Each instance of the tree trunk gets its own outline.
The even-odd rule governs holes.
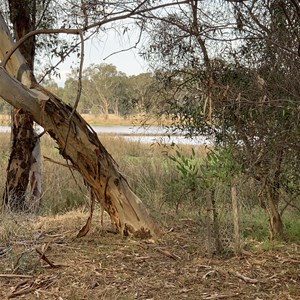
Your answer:
[[[14,79],[1,67],[0,70],[0,96],[12,105],[23,109],[32,114],[34,120],[44,128],[57,143],[61,154],[66,160],[70,161],[76,170],[80,172],[86,182],[90,185],[101,205],[108,213],[120,232],[125,235],[132,234],[145,238],[158,235],[159,231],[140,199],[134,194],[125,178],[119,171],[116,163],[100,142],[97,135],[93,130],[77,112],[72,115],[72,107],[64,103],[56,97],[38,85],[33,89],[29,89],[22,85]]]
[[[34,134],[34,139],[36,140],[34,149],[32,151],[32,162],[29,177],[30,184],[29,187],[29,191],[28,204],[30,212],[34,213],[38,213],[40,207],[40,203],[42,194],[42,187],[41,166],[41,154],[40,139],[37,133],[35,131]]]
[[[276,239],[282,239],[283,237],[283,224],[281,216],[279,212],[278,205],[279,201],[278,200],[279,194],[270,187],[266,187],[266,195],[267,199],[266,204],[266,209],[268,214],[269,220],[269,224],[270,238],[271,240]]]
[[[105,120],[108,120],[109,112],[109,104],[107,99],[105,98],[104,97],[103,106],[104,112],[104,116]]]
[[[223,249],[220,236],[220,227],[218,214],[215,196],[215,190],[216,189],[212,188],[210,190],[211,203],[212,207],[213,219],[213,228],[215,240],[216,255],[222,253]]]
[[[235,254],[239,255],[241,251],[240,235],[239,226],[239,219],[238,206],[237,189],[236,184],[233,179],[231,185],[231,195],[233,214],[234,234],[234,246]]]
[[[29,180],[29,175],[32,163],[32,152],[35,146],[36,138],[34,137],[33,126],[33,120],[31,116],[19,109],[14,109],[13,114],[14,119],[12,121],[12,137],[11,150],[7,172],[7,177],[3,199],[4,208],[14,211],[25,211],[29,209],[29,207],[25,202],[27,188]]]
[[[208,189],[207,188],[206,195],[206,203],[207,207],[206,209],[207,213],[206,217],[207,235],[207,244],[206,242],[207,255],[210,259],[211,258],[213,253],[212,244],[212,219],[211,215],[212,209],[212,201],[211,203],[212,198],[211,191]]]
[[[106,210],[120,232],[124,235],[132,234],[138,237],[144,238],[155,237],[161,232],[153,221],[144,205],[138,197],[134,194],[125,178],[119,171],[116,163],[100,142],[96,133],[76,111],[73,114],[73,108],[63,102],[48,91],[31,81],[28,75],[28,69],[25,61],[18,50],[9,61],[8,68],[20,70],[21,66],[25,71],[21,74],[25,81],[33,86],[29,89],[11,76],[3,67],[0,67],[0,96],[10,104],[31,114],[34,121],[41,125],[57,143],[61,154],[66,160],[70,161],[76,170],[81,174],[85,181],[92,189],[101,206]],[[5,46],[12,47],[13,43],[5,25],[4,20],[0,17],[0,27],[2,27],[0,34],[1,43],[0,48]]]
[[[32,153],[33,149],[39,145],[37,136],[34,133],[32,117],[27,113],[18,109],[13,109],[12,114],[12,146],[7,169],[7,177],[3,199],[4,207],[13,211],[24,211],[37,212],[37,203],[36,199],[34,204],[30,204],[31,197],[29,203],[25,204],[26,193],[29,181],[29,176],[33,161]],[[9,0],[10,16],[14,29],[15,37],[17,41],[30,31],[34,30],[35,16],[35,0],[21,2],[18,0]],[[20,46],[19,50],[27,62],[29,69],[33,70],[35,49],[35,37],[32,37]],[[30,74],[30,82],[35,81],[32,71]],[[12,72],[11,75],[17,78],[20,74]],[[31,174],[36,174],[36,172],[31,172]],[[30,195],[34,192],[30,190]]]

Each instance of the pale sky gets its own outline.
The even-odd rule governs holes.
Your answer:
[[[86,42],[85,45],[84,68],[88,67],[92,63],[96,64],[105,63],[112,64],[116,66],[118,70],[123,72],[129,75],[136,75],[148,71],[146,62],[138,55],[138,49],[133,49],[125,51],[111,55],[113,53],[128,48],[136,44],[135,43],[136,39],[130,38],[121,37],[111,31],[111,32],[101,38],[93,38]],[[77,60],[75,56],[71,56],[62,64],[59,67],[61,79],[54,79],[58,84],[59,86],[63,86],[66,79],[67,74],[70,73],[71,67],[72,66],[76,65]]]

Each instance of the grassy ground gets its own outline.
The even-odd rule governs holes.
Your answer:
[[[0,300],[19,295],[23,299],[198,299],[299,299],[300,273],[300,223],[299,213],[289,209],[285,217],[286,235],[289,243],[268,241],[267,219],[257,204],[254,188],[241,180],[239,192],[241,220],[240,227],[243,251],[241,256],[234,256],[232,246],[232,229],[229,187],[223,185],[215,186],[224,251],[222,255],[207,258],[207,239],[205,193],[201,188],[201,180],[193,192],[188,192],[173,161],[167,158],[166,153],[174,154],[174,149],[156,145],[146,145],[136,142],[128,142],[120,137],[106,135],[101,137],[101,141],[116,160],[134,190],[149,208],[165,233],[157,243],[120,237],[113,232],[107,215],[102,229],[100,222],[99,207],[93,219],[92,231],[85,237],[77,239],[76,234],[85,223],[88,216],[86,191],[78,174],[72,174],[64,167],[43,159],[43,196],[40,216],[2,214],[0,220]],[[42,151],[43,155],[59,162],[61,159],[50,138],[45,135],[42,139]],[[0,167],[5,170],[9,152],[9,134],[0,134]],[[195,147],[196,163],[201,162],[206,152],[205,147]],[[190,145],[179,148],[182,154],[188,156],[191,152]],[[0,193],[2,193],[5,179],[5,171],[0,179]]]
[[[0,277],[0,295],[1,299],[11,296],[23,295],[22,299],[67,299],[71,300],[94,299],[223,299],[274,299],[281,300],[300,299],[299,289],[300,279],[300,244],[277,244],[265,251],[258,242],[255,249],[240,256],[214,257],[209,259],[204,255],[203,234],[199,228],[199,224],[187,219],[175,219],[164,226],[165,235],[155,245],[150,242],[123,238],[110,232],[110,224],[107,218],[103,229],[99,223],[100,215],[95,215],[93,230],[88,236],[80,239],[75,238],[76,233],[85,222],[87,214],[79,210],[62,215],[33,218],[19,216],[7,217],[3,221],[0,255],[0,274],[11,274],[11,277]],[[42,260],[38,251],[45,255]],[[52,265],[45,262],[47,258]],[[21,275],[28,276],[23,279]]]

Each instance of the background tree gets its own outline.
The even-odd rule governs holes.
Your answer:
[[[67,75],[67,78],[64,84],[63,93],[62,97],[63,101],[72,105],[74,105],[76,100],[77,91],[78,83],[76,79],[77,74],[78,73],[74,70],[73,69],[71,73]],[[84,93],[81,96],[80,102],[78,103],[77,110],[81,113],[91,113],[92,105],[92,100],[90,100],[86,97]],[[84,86],[86,80],[83,76],[82,82],[83,80],[83,84]]]
[[[143,106],[146,101],[148,87],[150,84],[150,74],[143,74],[129,77],[124,73],[117,70],[116,66],[109,64],[105,64],[95,65],[93,64],[84,70],[82,77],[82,95],[80,103],[78,105],[78,111],[85,113],[99,113],[104,115],[107,120],[110,113],[125,117],[128,116],[139,110],[137,106]],[[76,87],[77,83],[75,79],[75,72],[72,72],[68,77],[65,83],[63,95],[63,99],[68,103],[72,103],[76,97]]]
[[[51,92],[54,94],[55,94],[62,98],[64,94],[64,89],[63,87],[59,87],[57,83],[52,79],[44,79],[43,82],[44,86]]]
[[[261,205],[266,211],[269,219],[271,238],[283,237],[283,225],[280,210],[281,193],[288,194],[291,199],[300,194],[294,190],[300,181],[297,172],[300,152],[297,146],[299,138],[299,102],[300,96],[298,83],[300,58],[298,54],[299,42],[299,4],[294,1],[251,1],[217,4],[210,1],[189,1],[189,8],[168,12],[163,17],[153,14],[151,21],[147,24],[151,39],[148,47],[143,55],[151,59],[156,71],[161,99],[162,114],[169,114],[177,128],[187,130],[189,136],[209,135],[218,146],[232,149],[234,158],[242,165],[244,173],[257,180],[260,189]],[[153,23],[158,30],[153,30]],[[153,20],[159,21],[158,25]]]
[[[156,108],[154,97],[155,97],[154,86],[154,76],[150,73],[142,73],[137,75],[131,76],[128,79],[129,84],[131,91],[132,102],[136,102],[136,113],[144,113],[147,115],[152,114],[153,109]]]

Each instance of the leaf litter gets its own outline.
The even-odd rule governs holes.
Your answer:
[[[0,238],[0,299],[56,299],[63,300],[90,299],[205,299],[253,299],[292,300],[300,299],[300,244],[283,244],[279,247],[266,251],[261,250],[249,251],[240,256],[234,256],[231,252],[223,256],[206,257],[204,238],[200,226],[195,222],[180,220],[169,221],[171,230],[165,229],[166,234],[156,243],[132,238],[123,238],[113,233],[108,218],[104,218],[104,228],[100,221],[100,213],[95,212],[91,231],[84,237],[76,238],[76,234],[86,219],[86,212],[74,211],[61,216],[49,217],[40,217],[34,220],[19,221],[20,228],[16,234],[8,233]]]

